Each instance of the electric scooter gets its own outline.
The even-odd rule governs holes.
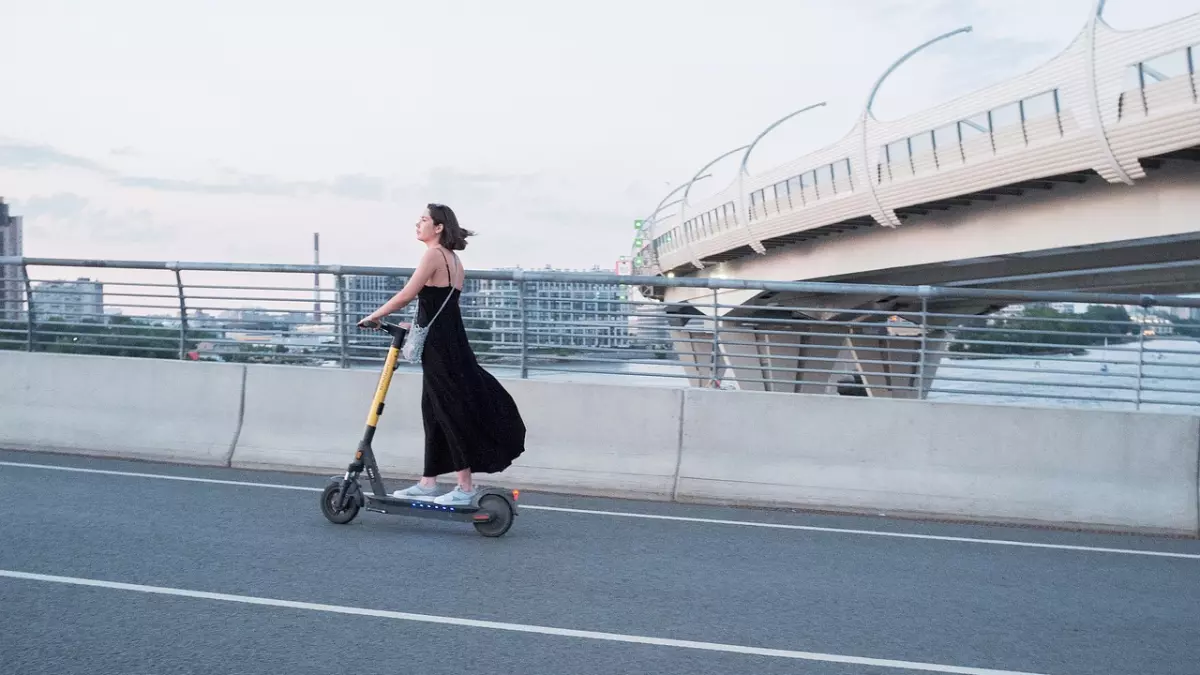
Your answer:
[[[399,352],[408,329],[385,321],[363,325],[389,333],[392,339],[377,388],[369,412],[365,431],[354,457],[344,476],[332,478],[321,493],[320,506],[323,514],[331,523],[344,524],[351,522],[361,509],[384,514],[444,519],[471,522],[479,534],[488,537],[500,537],[510,529],[517,514],[518,490],[507,490],[491,487],[478,487],[470,504],[453,506],[436,504],[431,499],[401,498],[389,495],[380,476],[372,443],[394,371],[398,368]],[[365,471],[373,494],[365,493],[358,481],[359,475]]]

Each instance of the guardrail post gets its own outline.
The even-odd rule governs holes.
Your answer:
[[[1156,304],[1154,296],[1144,295],[1141,299],[1141,313],[1142,319],[1139,331],[1138,358],[1135,391],[1135,410],[1140,410],[1142,399],[1142,388],[1144,369],[1144,350],[1148,312],[1149,308]]]
[[[918,384],[917,399],[922,401],[925,397],[925,366],[927,350],[927,336],[929,328],[928,319],[928,300],[923,294],[921,300],[920,323],[920,341],[918,361]]]
[[[1144,364],[1144,349],[1146,329],[1146,324],[1145,319],[1147,315],[1145,309],[1143,309],[1142,316],[1143,320],[1139,332],[1138,358],[1135,391],[1135,410],[1140,410],[1142,395],[1142,388]]]
[[[180,313],[179,359],[183,361],[186,357],[187,333],[188,329],[186,304],[185,299],[184,287],[182,283],[181,274],[177,264],[172,265],[176,281]]]
[[[521,379],[528,379],[528,340],[527,335],[528,321],[525,292],[525,282],[519,269],[515,275],[518,294],[518,309],[520,320],[520,375]]]
[[[31,352],[35,351],[35,315],[34,304],[31,281],[28,272],[28,267],[27,263],[21,262],[21,272],[25,290],[26,305],[27,339],[27,351]]]
[[[1141,329],[1138,335],[1138,383],[1134,388],[1134,410],[1141,410],[1141,383],[1142,369],[1147,360],[1144,357],[1146,345],[1146,322],[1142,320]],[[1141,316],[1145,319],[1145,311]]]
[[[710,387],[715,389],[719,388],[718,379],[719,381],[718,367],[720,350],[719,345],[719,318],[718,297],[719,291],[713,288],[713,326],[712,349],[712,369],[710,375]]]
[[[348,344],[347,321],[347,305],[345,296],[346,292],[344,277],[340,272],[335,272],[336,308],[335,319],[337,323],[337,329],[340,357],[340,367],[348,369]]]

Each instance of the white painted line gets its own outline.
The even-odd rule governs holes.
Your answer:
[[[1200,554],[1098,547],[965,537],[841,528],[758,522],[687,517],[554,507],[523,505],[521,509],[531,509],[621,517],[640,518],[779,529],[914,539],[1037,548],[1179,558],[1200,560]]]
[[[40,469],[129,477],[146,478],[215,484],[307,491],[321,491],[321,488],[241,481],[210,479],[196,477],[119,471],[25,463],[0,461],[0,466]]]
[[[678,516],[520,504],[520,510],[526,510],[695,523],[854,535],[1032,548],[1200,560],[1200,553],[1190,553],[1043,543],[1008,540],[856,529]],[[168,480],[301,491],[319,492],[323,488],[304,486],[213,479],[184,476],[107,470],[0,461],[1,466]]]
[[[757,647],[562,628],[353,607],[211,592],[31,573],[0,569],[0,577],[164,595],[256,605],[466,627],[639,644],[801,660],[870,666],[893,669],[965,675],[1040,675],[1033,673],[946,665],[940,664]]]

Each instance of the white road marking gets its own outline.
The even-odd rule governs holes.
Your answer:
[[[40,574],[0,569],[0,577],[164,595],[256,605],[466,627],[649,645],[801,660],[870,666],[893,669],[966,675],[1039,675],[1031,673],[898,660],[768,648],[562,628],[354,607],[201,591],[72,577]]]
[[[146,478],[215,484],[307,491],[321,491],[321,488],[302,486],[213,479],[185,476],[94,469],[27,463],[0,461],[0,466],[4,466],[39,469],[129,477]]]
[[[528,510],[655,520],[801,531],[964,543],[1130,555],[1200,560],[1200,553],[1191,553],[1100,547],[926,534],[762,522],[679,516],[520,504],[520,510]],[[1,461],[1,466],[179,481],[300,491],[319,492],[322,488],[305,486],[213,479],[175,475],[132,472]]]
[[[739,526],[887,537],[1023,547],[1166,557],[1200,560],[1200,554],[1098,547],[1005,540],[869,530],[730,520],[607,511],[524,505],[521,509],[527,509],[636,518],[641,518]]]

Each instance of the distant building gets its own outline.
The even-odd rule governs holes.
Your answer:
[[[0,321],[24,321],[24,279],[21,267],[16,265],[0,265]],[[22,218],[10,215],[8,206],[0,197],[0,257],[10,256],[23,257],[23,227]]]
[[[630,289],[618,285],[585,281],[573,282],[526,281],[523,300],[514,281],[480,281],[474,301],[472,316],[488,324],[491,333],[490,339],[501,347],[505,345],[520,345],[523,331],[529,346],[577,348],[622,348],[630,346],[630,319],[631,309],[627,303]],[[589,272],[602,272],[597,266]],[[562,271],[547,267],[545,271]]]
[[[1059,302],[1057,303],[1048,303],[1050,308],[1058,312],[1065,314],[1084,314],[1090,306],[1086,303],[1066,302]]]
[[[669,321],[667,315],[667,308],[663,303],[647,301],[639,295],[635,301],[641,304],[635,304],[630,307],[632,312],[628,320],[631,345],[643,349],[648,348],[660,350],[669,348],[671,344]]]
[[[53,281],[41,282],[33,286],[32,291],[33,312],[38,321],[61,319],[68,321],[90,321],[99,323],[105,321],[103,286],[101,282],[83,278],[72,281]]]
[[[547,347],[601,348],[628,347],[631,341],[631,309],[626,303],[630,289],[619,285],[588,282],[557,282],[525,281],[524,326],[522,322],[522,302],[515,282],[479,279],[468,276],[460,303],[468,330],[472,332],[472,339],[486,340],[499,348],[514,348],[521,344],[523,329],[529,345]],[[403,288],[408,279],[403,277],[352,275],[346,277],[345,328],[347,334],[359,342],[374,341],[386,342],[388,338],[377,332],[357,328],[357,321],[372,312]],[[411,305],[393,320],[412,321],[415,307]],[[650,326],[660,330],[658,317],[647,316]]]
[[[358,321],[370,314],[401,290],[408,281],[408,277],[394,276],[348,275],[345,279],[345,294],[342,319],[347,335],[360,341],[375,341],[386,342],[390,340],[386,335],[376,331],[357,328]],[[411,312],[415,304],[401,311]]]

